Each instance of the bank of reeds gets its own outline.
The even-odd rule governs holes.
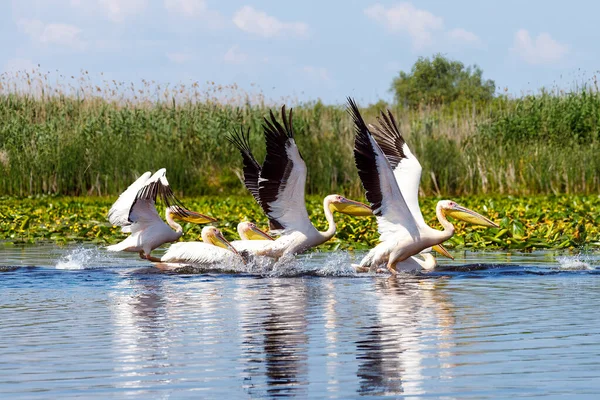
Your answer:
[[[261,124],[270,109],[279,112],[279,104],[266,104],[261,97],[236,96],[237,88],[195,84],[166,87],[145,80],[138,86],[111,81],[98,86],[83,73],[81,78],[63,78],[65,83],[50,82],[47,76],[37,72],[0,76],[0,194],[22,196],[46,193],[69,195],[116,195],[144,171],[166,167],[171,184],[181,195],[240,194],[245,192],[238,178],[241,167],[240,155],[223,137],[240,124],[250,129],[251,143],[259,160],[265,156]],[[417,111],[391,106],[400,123],[403,134],[423,166],[422,189],[425,194],[449,196],[482,193],[517,194],[570,193],[596,193],[600,191],[600,94],[595,86],[566,93],[541,91],[537,94],[514,99],[499,97],[489,104],[456,104],[435,108],[423,107]],[[298,144],[309,169],[308,192],[321,194],[337,192],[361,198],[362,191],[353,160],[353,127],[343,105],[325,105],[320,102],[292,105],[294,109],[294,125]],[[364,108],[365,120],[374,123],[378,110],[386,104],[380,103]]]

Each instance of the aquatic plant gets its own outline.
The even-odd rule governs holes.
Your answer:
[[[600,244],[600,215],[596,210],[600,209],[600,196],[561,195],[557,196],[472,196],[453,198],[460,204],[482,213],[499,224],[500,229],[472,227],[458,222],[456,234],[445,245],[451,249],[502,249],[521,250],[578,248]],[[101,197],[62,197],[42,196],[26,198],[0,198],[0,241],[7,243],[33,243],[43,241],[52,241],[57,243],[78,242],[90,242],[104,245],[116,243],[126,236],[107,222],[106,215],[115,198]],[[237,238],[236,227],[240,220],[255,221],[262,229],[267,227],[266,219],[253,198],[249,196],[211,196],[187,198],[183,201],[191,209],[219,218],[216,224],[229,239]],[[349,249],[366,249],[374,246],[378,239],[375,217],[352,217],[336,213],[338,229],[336,236],[330,241],[317,248],[324,250]],[[310,218],[318,229],[325,229],[326,222],[322,214],[322,197],[311,195],[306,199]],[[435,205],[439,198],[428,197],[421,199],[421,206],[426,221],[433,227],[440,227],[435,216]],[[201,227],[184,223],[184,241],[200,240]]]

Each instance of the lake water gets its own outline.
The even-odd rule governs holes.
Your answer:
[[[216,274],[182,275],[159,272],[133,254],[110,254],[92,246],[0,246],[0,342],[0,398],[267,398],[287,396],[342,399],[364,397],[473,399],[539,397],[600,398],[600,256],[559,256],[555,254],[457,253],[456,261],[441,259],[442,269],[432,273],[391,279],[386,276],[353,275],[349,267],[355,256],[347,253],[315,253],[300,258],[291,277],[280,271],[262,276]]]

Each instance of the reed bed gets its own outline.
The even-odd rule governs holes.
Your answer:
[[[170,183],[180,196],[217,195],[240,195],[245,193],[240,181],[241,161],[239,154],[223,137],[239,125],[250,129],[251,144],[259,161],[265,156],[261,124],[271,109],[277,114],[282,103],[294,108],[294,127],[298,144],[309,170],[307,192],[315,194],[338,193],[362,199],[363,193],[353,161],[353,127],[343,105],[326,105],[320,102],[299,103],[292,98],[269,104],[261,95],[247,95],[234,86],[223,87],[211,83],[167,85],[142,80],[139,84],[93,79],[84,71],[79,77],[52,77],[39,71],[0,75],[0,195],[23,196],[44,194],[105,196],[118,194],[143,172],[166,166]],[[590,194],[600,191],[600,121],[600,95],[595,84],[569,92],[545,91],[519,98],[500,96],[485,104],[458,103],[437,107],[423,106],[416,110],[390,105],[409,144],[423,166],[422,195],[448,196],[483,194],[512,194],[525,195],[571,193]],[[373,123],[379,110],[389,106],[383,102],[372,105],[363,104],[364,118]]]

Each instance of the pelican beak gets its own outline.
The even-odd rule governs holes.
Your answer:
[[[270,235],[258,228],[254,226],[246,231],[245,233],[249,240],[275,240]]]
[[[454,257],[449,253],[447,249],[440,244],[438,245],[432,246],[432,250],[444,256],[453,260],[454,260]]]
[[[333,211],[337,211],[344,214],[355,216],[368,216],[373,215],[372,211],[370,207],[362,203],[344,198],[340,201],[331,204],[330,207]]]
[[[500,226],[487,218],[471,210],[461,206],[456,205],[451,208],[447,209],[445,213],[450,216],[457,219],[471,224],[497,228]]]
[[[217,232],[213,237],[212,242],[213,245],[229,250],[238,255],[239,255],[238,251],[234,248],[228,240],[223,236],[221,232]]]
[[[179,219],[188,222],[198,224],[204,224],[214,222],[218,220],[214,218],[206,215],[205,215],[188,210],[184,211],[189,215],[185,216],[178,216],[176,213],[175,216]]]

